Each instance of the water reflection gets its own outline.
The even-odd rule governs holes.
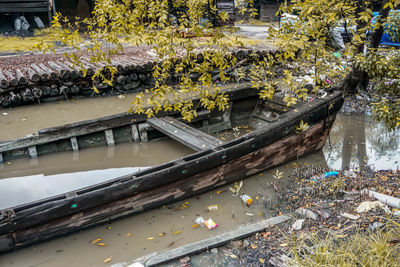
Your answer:
[[[41,199],[86,187],[93,184],[99,183],[131,173],[133,173],[145,168],[133,167],[127,168],[115,168],[103,170],[98,170],[79,172],[50,175],[47,176],[43,174],[4,179],[0,179],[0,209],[7,208]]]
[[[82,150],[78,152],[63,152],[45,155],[35,159],[24,158],[5,162],[1,166],[0,179],[5,178],[27,176],[37,174],[51,175],[55,174],[96,170],[103,169],[132,167],[151,166],[167,162],[186,155],[193,153],[193,150],[173,140],[165,139],[161,139],[145,143],[124,143],[118,144],[114,147],[100,146]]]
[[[29,159],[25,158],[6,162],[0,165],[0,209],[8,208],[17,205],[64,193],[84,187],[105,181],[127,174],[135,172],[148,166],[158,165],[192,153],[192,150],[177,142],[172,140],[158,140],[145,143],[128,143],[116,145],[115,147],[96,147],[76,152],[63,152],[54,154],[44,155],[36,159]]]
[[[389,132],[382,123],[378,123],[364,114],[347,115],[341,112],[337,117],[330,134],[330,138],[324,148],[324,153],[330,167],[336,169],[346,169],[360,167],[367,167],[377,169],[395,169],[399,167],[400,153],[399,147],[400,139],[400,131]]]

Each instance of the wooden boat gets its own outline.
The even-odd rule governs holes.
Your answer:
[[[96,144],[113,144],[127,140],[142,141],[150,140],[163,133],[193,148],[199,152],[144,170],[64,194],[2,210],[0,217],[0,252],[6,252],[16,248],[64,235],[126,216],[131,215],[199,194],[217,187],[242,179],[322,148],[337,114],[343,103],[342,93],[338,91],[331,92],[324,98],[319,98],[287,108],[282,102],[282,97],[277,96],[270,100],[260,100],[257,91],[248,84],[243,84],[228,90],[231,102],[230,109],[223,112],[212,112],[200,111],[197,119],[190,124],[186,124],[179,120],[177,113],[163,113],[157,118],[148,119],[142,115],[133,115],[121,114],[92,121],[88,121],[42,130],[36,135],[16,140],[0,145],[3,159],[29,155],[34,156],[62,150],[76,150]],[[252,131],[225,143],[207,133],[234,127],[241,121],[247,121]],[[305,132],[297,133],[296,128],[302,121],[310,126]]]

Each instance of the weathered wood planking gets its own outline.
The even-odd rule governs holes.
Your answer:
[[[221,143],[218,139],[204,133],[171,117],[164,117],[162,118],[152,118],[147,120],[147,123],[154,128],[165,134],[175,140],[197,151],[201,151],[214,148],[218,146],[223,144],[221,140]]]
[[[192,155],[133,174],[121,177],[96,185],[75,191],[77,197],[67,198],[63,195],[56,196],[48,199],[11,208],[16,213],[13,217],[0,220],[0,234],[5,234],[12,231],[16,231],[65,216],[70,215],[123,198],[131,196],[159,187],[164,187],[175,182],[201,173],[208,169],[218,168],[231,161],[264,148],[290,135],[294,134],[296,126],[303,120],[311,125],[316,124],[321,125],[328,133],[335,115],[344,102],[339,92],[325,99],[319,99],[310,104],[304,105],[298,109],[282,115],[278,121],[271,123],[269,127],[256,130],[223,145],[215,149],[199,152]],[[287,156],[278,154],[274,149],[268,152],[272,158],[279,162],[281,157]],[[308,131],[302,137],[306,138],[315,133]],[[321,135],[313,138],[326,138],[324,131]],[[298,151],[306,150],[310,148],[306,146]],[[297,144],[302,146],[302,141]],[[255,166],[252,171],[257,171]]]
[[[219,146],[224,144],[225,142],[217,138],[202,131],[192,127],[183,122],[171,117],[167,116],[160,118],[164,121],[167,122],[171,122],[176,126],[185,131],[192,134],[198,138],[206,141],[213,145],[215,147]],[[207,112],[207,111],[208,110],[204,111]]]
[[[62,217],[50,222],[39,224],[9,233],[3,233],[0,237],[0,251],[5,251],[64,235],[115,219],[130,215],[196,195],[212,189],[252,175],[283,163],[305,154],[322,148],[329,133],[330,128],[335,118],[335,113],[326,119],[312,126],[302,135],[291,134],[260,149],[255,149],[251,152],[231,160],[227,160],[223,165],[203,170],[198,173],[162,186],[150,189],[137,194],[81,211],[73,215]],[[244,143],[249,147],[255,143],[255,139],[253,138]]]

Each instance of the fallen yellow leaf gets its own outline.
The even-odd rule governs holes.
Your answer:
[[[192,228],[198,228],[199,226],[199,224],[194,224],[193,223]]]
[[[259,261],[262,265],[265,261],[265,260],[261,258],[259,258]]]
[[[112,257],[110,257],[106,259],[105,258],[104,263],[107,263],[111,261]]]
[[[158,236],[164,236],[166,234],[164,233],[159,233]]]
[[[147,240],[154,240],[154,237],[148,237]]]
[[[252,244],[250,245],[252,249],[254,249],[258,248],[258,246],[254,244]]]
[[[282,243],[284,244],[280,244],[280,247],[287,247],[289,245],[286,243]]]
[[[103,239],[99,238],[98,238],[96,239],[92,241],[91,240],[91,244],[95,244]]]
[[[97,245],[103,247],[107,246],[106,245],[106,243],[104,242],[100,242],[102,243],[98,243]]]
[[[131,235],[131,233],[127,233],[126,236],[126,237],[130,237]]]
[[[179,234],[182,232],[179,230],[173,232],[174,235]]]
[[[219,194],[223,191],[221,190],[219,190],[218,189],[217,194]]]

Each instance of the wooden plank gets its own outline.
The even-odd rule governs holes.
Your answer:
[[[30,158],[37,158],[38,155],[37,152],[36,146],[29,146],[28,149],[28,151]]]
[[[47,12],[48,7],[30,7],[28,8],[23,6],[19,6],[17,7],[1,7],[0,11],[1,13],[16,12],[16,10],[20,11],[21,12]]]
[[[109,147],[110,147],[115,145],[114,136],[113,138],[113,133],[112,129],[108,129],[110,130],[105,130],[104,134],[105,132],[106,142]]]
[[[164,122],[168,122],[185,131],[190,134],[194,135],[198,138],[211,144],[215,147],[219,146],[225,143],[221,140],[202,131],[192,127],[180,121],[168,116],[167,116],[160,119],[164,121]]]
[[[76,137],[72,137],[70,138],[72,149],[75,153],[76,152],[79,151],[79,147],[78,144],[77,139]]]
[[[200,151],[214,148],[215,145],[205,140],[201,139],[185,130],[170,122],[175,120],[171,118],[166,121],[159,118],[152,118],[147,120],[147,123],[159,131],[165,134],[175,140],[197,151]],[[187,125],[188,129],[193,128]]]
[[[139,142],[140,140],[139,130],[138,129],[137,124],[132,124],[131,127],[132,140],[135,142]]]
[[[141,142],[146,142],[148,141],[147,128],[150,126],[146,123],[142,123],[138,125],[138,128]]]
[[[67,139],[73,137],[92,133],[102,131],[119,126],[123,126],[131,123],[132,117],[124,113],[119,114],[105,117],[98,119],[85,121],[69,124],[62,126],[39,130],[39,135],[34,135],[10,141],[4,144],[0,144],[0,152],[3,152],[27,147],[29,146],[43,144],[63,139]],[[142,116],[138,116],[137,120],[141,121],[141,120],[145,121],[146,116],[144,115]]]
[[[140,262],[146,266],[146,267],[155,266],[175,260],[183,257],[189,255],[197,254],[210,249],[220,247],[229,243],[232,241],[242,239],[263,231],[269,227],[282,223],[292,218],[286,215],[282,215],[275,217],[262,220],[258,222],[239,227],[233,230],[192,243],[165,251],[151,253],[136,260],[133,262]]]

